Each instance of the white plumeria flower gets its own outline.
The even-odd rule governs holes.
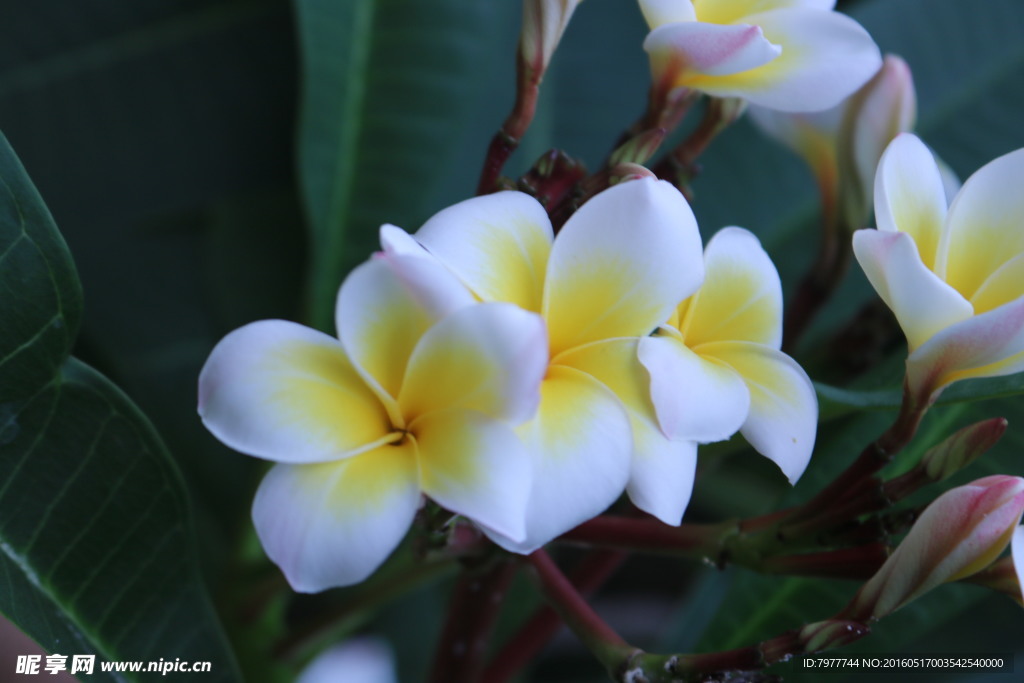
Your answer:
[[[871,211],[874,176],[879,161],[885,149],[894,137],[913,128],[916,118],[916,95],[911,71],[903,59],[895,55],[886,55],[881,69],[856,92],[831,109],[815,112],[785,112],[753,106],[749,111],[752,119],[759,128],[803,157],[814,172],[825,200],[842,214],[845,225],[855,228],[863,227]]]
[[[652,396],[662,428],[669,437],[706,443],[726,439],[739,430],[755,449],[775,462],[792,483],[801,476],[810,459],[815,439],[818,409],[813,384],[800,366],[780,350],[782,334],[782,288],[777,271],[755,236],[743,229],[732,227],[722,229],[709,242],[704,253],[706,279],[696,294],[682,301],[657,335],[641,340],[639,357],[650,373]],[[653,482],[649,490],[661,492],[664,514],[681,515],[683,511],[664,484],[660,490]]]
[[[295,683],[398,683],[393,654],[386,641],[378,638],[362,637],[331,647],[320,654],[307,665],[296,679]]]
[[[867,81],[882,65],[879,50],[865,30],[855,21],[832,10],[836,0],[640,0],[641,8],[651,30],[643,45],[650,56],[653,76],[657,89],[687,88],[718,97],[738,97],[755,104],[784,111],[813,111],[832,107]]]
[[[854,253],[873,287],[894,313],[908,340],[907,387],[918,401],[929,401],[944,387],[960,379],[1005,375],[1024,370],[1024,195],[1018,187],[1024,175],[1024,148],[992,161],[969,178],[948,208],[939,170],[931,153],[917,137],[905,133],[894,140],[884,154],[875,181],[875,210],[878,229],[856,231],[853,240]]]
[[[669,316],[679,301],[699,287],[703,273],[700,238],[692,212],[679,191],[664,181],[641,179],[620,183],[592,198],[570,218],[555,239],[547,213],[534,198],[519,192],[504,192],[470,199],[436,214],[412,237],[391,225],[381,232],[386,250],[423,253],[443,263],[482,301],[507,301],[541,314],[547,323],[549,363],[541,389],[541,401],[537,416],[518,429],[533,459],[534,480],[528,507],[526,540],[520,543],[499,533],[490,536],[505,549],[527,553],[603,511],[620,496],[628,483],[635,502],[646,510],[646,486],[687,488],[693,470],[691,444],[666,439],[658,427],[645,372],[637,357],[638,342]]]
[[[359,582],[372,573],[404,538],[424,493],[441,505],[511,538],[524,539],[525,508],[529,491],[529,457],[512,427],[533,416],[539,399],[538,386],[547,365],[544,323],[538,316],[507,304],[478,304],[450,274],[435,263],[411,256],[383,255],[355,268],[339,290],[336,320],[339,340],[289,321],[258,321],[230,333],[216,346],[199,376],[199,411],[208,430],[233,449],[279,463],[265,476],[253,504],[254,525],[269,557],[280,566],[295,590],[309,592]]]

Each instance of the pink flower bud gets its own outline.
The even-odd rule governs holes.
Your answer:
[[[823,192],[828,193],[838,204],[845,225],[850,228],[861,228],[871,213],[875,170],[885,149],[897,134],[911,130],[916,120],[916,96],[911,71],[903,59],[895,55],[887,55],[877,73],[857,91],[834,108],[813,113],[790,113],[761,108],[751,108],[752,118],[763,131],[800,154],[811,167]]]
[[[965,578],[989,566],[1009,544],[1024,511],[1024,478],[995,474],[947,491],[928,506],[899,546],[882,567],[861,589],[842,616],[859,620],[883,617],[940,584]]]
[[[521,57],[524,65],[536,74],[538,80],[545,70],[577,5],[582,0],[524,0],[523,11],[523,24],[520,41]]]

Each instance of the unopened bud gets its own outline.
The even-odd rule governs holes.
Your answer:
[[[883,617],[942,583],[959,580],[988,567],[1010,542],[1024,510],[1024,478],[995,474],[947,491],[926,508],[902,542],[882,567],[861,589],[841,616],[858,620]],[[1024,541],[1017,541],[1018,548]]]
[[[634,163],[620,163],[609,169],[609,186],[618,184],[622,182],[646,178],[656,178],[655,174],[645,167]]]
[[[916,120],[916,94],[910,68],[903,59],[895,55],[887,55],[879,72],[848,100],[839,145],[849,145],[848,149],[840,148],[840,204],[848,227],[861,228],[870,214],[873,203],[873,188],[876,169],[883,153],[891,141],[900,133],[912,130]]]
[[[922,465],[929,479],[933,481],[942,481],[970,464],[996,444],[1005,432],[1008,424],[1006,418],[993,418],[962,428],[936,446],[928,450],[922,458]]]
[[[623,163],[644,164],[653,156],[666,136],[667,131],[663,128],[655,128],[643,132],[631,138],[614,150],[610,156],[609,165],[613,166]]]
[[[799,631],[799,637],[805,652],[817,652],[842,647],[867,635],[871,631],[868,626],[860,622],[844,620],[827,620],[806,625]]]
[[[756,107],[751,107],[751,118],[767,134],[802,156],[811,168],[828,200],[838,202],[840,214],[846,227],[853,229],[863,226],[871,212],[875,172],[883,151],[897,134],[913,129],[916,117],[916,96],[911,72],[905,61],[894,55],[887,55],[880,70],[859,90],[832,109],[811,113],[787,113]]]
[[[582,0],[524,0],[523,9],[523,25],[520,38],[520,53],[524,66],[533,72],[538,81],[545,71],[577,5]]]

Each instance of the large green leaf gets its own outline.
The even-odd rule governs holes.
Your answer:
[[[212,680],[238,680],[234,663],[199,576],[190,511],[181,476],[148,421],[123,393],[98,373],[67,355],[80,318],[81,300],[73,264],[48,211],[4,138],[0,140],[0,289],[0,316],[15,323],[0,328],[0,571],[7,580],[0,584],[0,608],[47,649],[65,654],[96,653],[109,660],[188,660],[213,662]],[[139,675],[132,679],[147,680],[155,676]]]
[[[405,0],[356,0],[346,3],[329,0],[296,0],[304,79],[298,141],[300,179],[311,235],[311,257],[308,288],[310,312],[314,325],[329,330],[333,325],[333,307],[337,289],[346,272],[376,248],[377,228],[388,221],[413,230],[425,213],[439,209],[430,203],[469,115],[464,103],[472,94],[474,81],[484,74],[476,72],[488,10],[486,4],[441,0],[427,4]]]
[[[292,194],[296,58],[289,0],[148,0],[139,3],[108,0],[52,0],[12,4],[5,8],[0,45],[0,123],[56,216],[75,258],[89,302],[75,353],[123,387],[154,422],[182,469],[192,493],[210,566],[223,562],[250,499],[258,464],[228,451],[202,428],[195,409],[196,376],[214,343],[233,327],[259,317],[296,317],[299,299],[298,273],[305,236],[300,211],[277,199]]]

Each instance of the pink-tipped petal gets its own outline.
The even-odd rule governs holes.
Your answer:
[[[252,511],[255,528],[268,557],[281,568],[293,588],[300,592],[316,592],[338,586],[352,585],[366,579],[399,544],[411,524],[420,500],[414,445],[408,442],[402,446],[386,445],[343,461],[312,465],[276,465],[265,477],[256,494]]]
[[[703,276],[700,235],[692,211],[680,192],[665,181],[641,179],[622,183],[602,192],[589,201],[570,218],[556,240],[549,260],[544,305],[552,355],[589,342],[618,337],[643,336],[665,321],[678,303],[698,287]]]
[[[640,341],[639,359],[650,375],[651,396],[662,430],[671,439],[704,443],[727,439],[741,427],[748,415],[750,400],[749,390],[743,380],[732,368],[696,353],[673,335],[645,337]]]
[[[1014,531],[1011,546],[1012,558],[1019,585],[1024,589],[1024,526],[1018,526]]]
[[[474,302],[472,295],[441,265],[432,260],[409,254],[381,254],[352,271],[341,286],[337,302],[336,320],[340,338],[348,354],[369,384],[375,388],[386,402],[397,397],[410,355],[424,332],[448,314]]]
[[[220,440],[231,448],[250,455],[286,463],[318,462],[336,459],[362,450],[389,437],[391,430],[384,407],[353,367],[337,339],[292,322],[269,320],[249,324],[227,335],[212,351],[199,376],[199,413],[206,427]]]
[[[434,410],[459,407],[478,411],[489,416],[518,424],[533,416],[540,400],[539,387],[547,367],[547,339],[543,320],[538,315],[505,303],[474,305],[453,313],[425,333],[412,354],[399,396],[399,404],[406,421]]]
[[[743,23],[760,26],[766,40],[781,47],[781,54],[775,59],[759,67],[731,75],[700,75],[681,84],[717,97],[739,97],[761,106],[784,111],[818,111],[832,107],[861,87],[880,68],[882,61],[880,52],[868,33],[856,22],[845,15],[801,7],[784,7],[742,17]]]
[[[754,69],[770,62],[779,56],[782,49],[765,38],[760,27],[746,24],[725,25],[697,22],[684,22],[663,25],[652,30],[644,42],[644,49],[652,56],[652,64],[656,70],[663,64],[677,64],[680,71],[676,85],[687,85],[688,81],[704,76],[726,76]]]
[[[601,513],[623,493],[629,476],[632,442],[629,419],[620,402],[608,388],[587,374],[573,368],[555,365],[551,367],[542,386],[542,400],[537,416],[516,430],[530,452],[533,482],[527,509],[526,538],[519,542],[492,530],[485,530],[496,543],[510,551],[527,554],[583,522]]]
[[[521,192],[499,192],[469,199],[442,210],[429,219],[416,234],[416,239],[433,255],[448,268],[481,300],[510,302],[530,311],[540,311],[546,265],[554,232],[546,212],[537,200]]]
[[[988,312],[975,316],[942,330],[907,358],[907,378],[914,392],[930,392],[962,379],[1002,376],[1024,370],[1024,295],[1021,298]]]
[[[971,317],[974,311],[970,303],[922,263],[913,240],[909,234],[901,232],[885,232],[877,230],[857,230],[853,237],[853,251],[866,276],[878,294],[894,313],[907,338],[911,352],[921,346],[941,330]]]
[[[940,245],[943,240],[947,207],[943,182],[931,151],[914,135],[905,133],[898,136],[889,144],[880,161],[875,179],[875,211],[879,231],[907,233],[917,246],[919,257],[926,268],[940,274],[945,266],[945,257],[940,255]]]
[[[814,387],[804,370],[791,358],[780,351],[761,345],[744,342],[719,342],[698,347],[697,351],[729,366],[742,378],[750,393],[750,410],[740,431],[750,444],[760,453],[776,463],[791,483],[795,483],[806,468],[812,453],[816,435],[818,408]]]
[[[444,507],[517,541],[525,539],[526,506],[530,491],[530,460],[524,445],[508,425],[471,410],[453,409],[434,412],[419,418],[409,426],[419,449],[421,487],[428,496]]]

